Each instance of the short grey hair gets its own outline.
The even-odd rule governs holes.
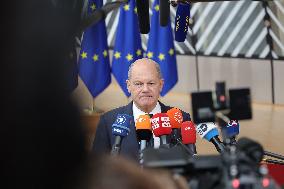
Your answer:
[[[140,58],[142,59],[138,59],[129,66],[128,75],[128,80],[132,79],[131,78],[132,69],[133,67],[136,63],[141,61],[142,60],[146,60],[146,61],[154,63],[154,64],[156,68],[156,70],[158,74],[159,79],[163,79],[160,66],[158,63],[151,59],[147,58]]]

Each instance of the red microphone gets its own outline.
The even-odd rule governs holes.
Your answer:
[[[186,121],[182,123],[181,127],[181,131],[182,143],[188,147],[195,155],[196,152],[195,145],[194,145],[196,142],[196,131],[195,124],[191,121]]]
[[[152,130],[154,134],[156,137],[160,137],[161,145],[167,145],[167,135],[171,134],[172,129],[171,128],[170,120],[169,116],[165,113],[158,113],[152,116],[151,121]]]
[[[172,145],[176,145],[181,139],[181,136],[180,131],[181,125],[183,121],[183,116],[181,110],[180,110],[177,108],[171,108],[171,109],[167,111],[167,115],[169,116],[171,125],[172,126],[172,130],[170,142]]]

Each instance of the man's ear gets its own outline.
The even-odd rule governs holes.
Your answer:
[[[160,79],[160,93],[162,91],[164,84],[164,79]]]
[[[130,94],[130,81],[128,80],[126,80],[127,89]]]

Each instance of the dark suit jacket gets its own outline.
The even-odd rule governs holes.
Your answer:
[[[127,105],[122,107],[117,108],[108,112],[107,112],[101,116],[97,128],[93,146],[93,152],[98,155],[105,154],[110,154],[111,149],[114,142],[115,136],[112,135],[112,125],[115,121],[117,117],[117,114],[124,114],[133,115],[132,105],[133,101]],[[129,158],[136,161],[138,160],[139,150],[139,146],[136,135],[135,123],[133,121],[133,123],[130,127],[130,131],[128,135],[129,136],[124,137],[122,141],[120,155],[125,156],[123,157]],[[161,112],[165,113],[168,110],[172,108],[172,107],[164,105],[163,103],[159,102],[161,107]],[[189,114],[185,112],[182,111],[184,121],[190,121],[191,119]],[[195,150],[195,145],[194,148]]]

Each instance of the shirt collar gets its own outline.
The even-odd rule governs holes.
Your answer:
[[[132,110],[133,108],[133,114],[135,122],[136,122],[136,120],[140,115],[144,115],[149,113],[144,112],[137,107],[133,101]],[[161,108],[160,103],[157,102],[156,106],[154,108],[149,114],[152,114],[153,115],[157,113],[161,113]]]

